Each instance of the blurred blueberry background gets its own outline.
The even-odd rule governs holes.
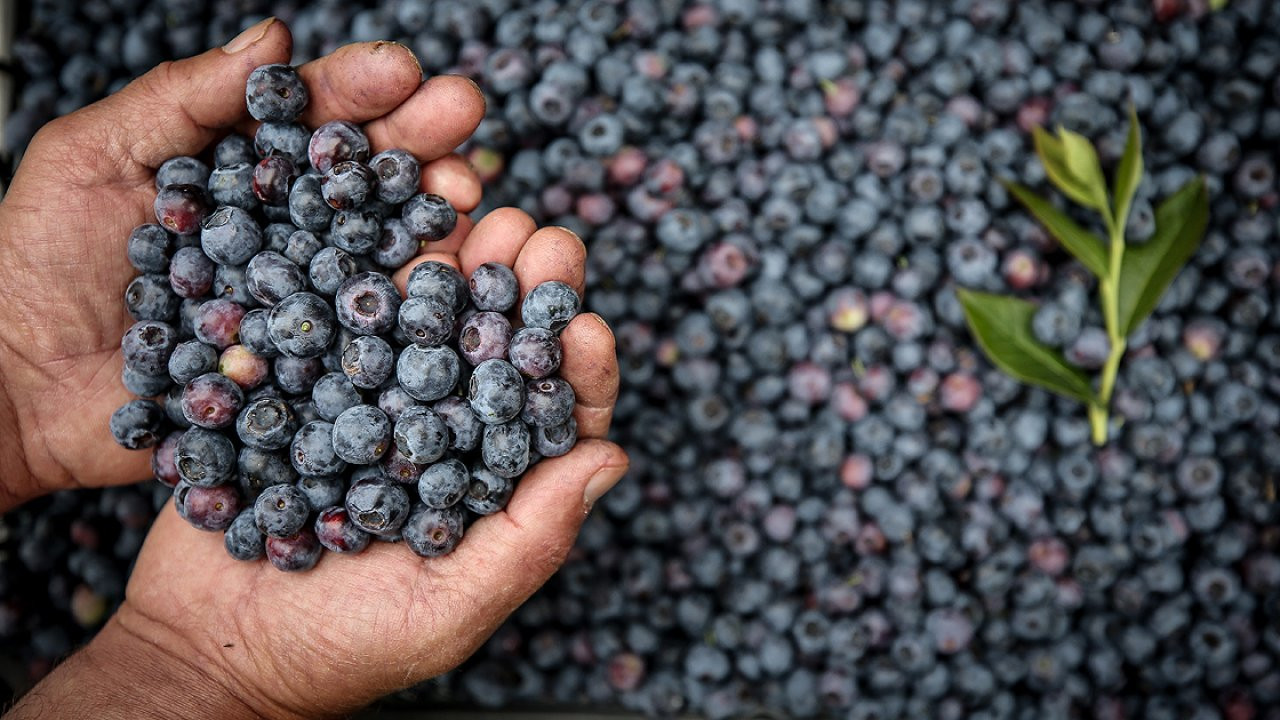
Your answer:
[[[626,708],[654,715],[880,718],[1280,718],[1280,548],[1275,481],[1280,462],[1280,315],[1277,311],[1277,163],[1280,145],[1280,1],[1232,0],[1216,11],[1199,0],[704,0],[585,0],[526,2],[508,0],[39,0],[17,3],[9,74],[16,90],[3,128],[4,180],[41,124],[102,97],[159,62],[219,45],[269,13],[290,22],[299,64],[353,40],[400,39],[430,72],[470,75],[488,95],[488,116],[463,151],[488,183],[483,210],[507,204],[580,233],[590,248],[586,305],[613,323],[624,373],[614,435],[632,453],[632,472],[592,514],[567,567],[464,667],[388,702]],[[1091,137],[1109,169],[1123,147],[1126,103],[1133,102],[1143,125],[1147,172],[1127,232],[1137,242],[1151,235],[1157,202],[1199,172],[1209,180],[1213,219],[1202,247],[1131,343],[1113,407],[1119,426],[1103,450],[1090,445],[1084,408],[1014,382],[987,364],[964,326],[955,287],[1019,293],[1046,304],[1040,335],[1087,369],[1107,354],[1091,277],[1008,197],[996,178],[1013,178],[1048,192],[1028,129],[1059,124]],[[129,566],[165,489],[155,485],[47,497],[0,518],[0,676],[18,693],[91,635],[121,597]]]

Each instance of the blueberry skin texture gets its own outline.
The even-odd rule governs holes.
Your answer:
[[[452,552],[463,539],[465,523],[464,515],[456,508],[435,509],[420,504],[413,511],[402,528],[403,540],[412,552],[424,558],[431,558],[445,556]]]
[[[468,490],[470,482],[470,475],[465,465],[459,460],[451,458],[434,463],[423,471],[417,482],[417,490],[421,502],[430,508],[443,509],[457,505]]]
[[[358,528],[375,535],[388,535],[400,530],[409,514],[411,504],[409,496],[403,486],[382,480],[368,480],[354,483],[346,494],[345,507],[351,520]]]
[[[300,229],[315,232],[329,231],[334,211],[325,201],[321,191],[321,177],[315,174],[304,174],[293,183],[289,193],[288,206],[291,222]]]
[[[421,243],[433,242],[443,240],[455,229],[457,221],[457,212],[448,201],[439,195],[424,193],[420,193],[412,197],[404,203],[401,214],[401,218],[411,236]]]
[[[161,440],[165,418],[164,410],[155,401],[139,399],[129,402],[114,411],[109,421],[109,429],[116,442],[127,449],[136,450],[155,446]]]
[[[404,203],[418,191],[420,176],[420,165],[413,155],[402,149],[391,149],[374,155],[368,164],[377,178],[376,195],[379,200],[392,205]]]
[[[523,421],[513,420],[506,423],[486,425],[481,444],[481,456],[486,466],[494,473],[506,478],[514,478],[522,474],[529,465],[530,457],[530,432]]]
[[[317,357],[325,352],[336,331],[336,324],[329,303],[314,293],[301,292],[290,295],[273,306],[268,315],[268,335],[281,352],[299,358]]]
[[[551,426],[560,425],[570,420],[576,401],[576,396],[570,384],[557,376],[535,380],[531,380],[526,385],[524,408],[521,412],[521,419],[528,424],[536,426]]]
[[[261,249],[263,240],[261,227],[245,209],[232,206],[224,206],[219,208],[205,218],[201,227],[201,249],[211,260],[221,265],[244,265]]]
[[[168,231],[178,235],[190,235],[199,231],[201,223],[212,209],[212,202],[203,184],[198,185],[190,184],[180,184],[167,186],[158,192],[153,207],[158,223]]]
[[[236,422],[237,437],[247,446],[263,450],[279,450],[289,446],[298,427],[297,419],[290,405],[282,398],[262,397],[248,402],[238,416]]]
[[[270,337],[268,327],[268,309],[257,308],[247,312],[241,320],[239,332],[240,343],[257,356],[265,358],[273,358],[279,355],[280,351]]]
[[[245,102],[250,114],[254,119],[264,122],[294,122],[309,102],[309,95],[306,87],[296,70],[288,65],[280,64],[272,64],[258,67],[251,72],[246,84]]]
[[[196,426],[209,429],[218,429],[228,427],[234,423],[239,412],[244,404],[244,394],[240,387],[229,378],[217,373],[210,372],[193,379],[184,387],[181,400],[183,413],[186,420]]]
[[[470,485],[462,500],[463,505],[473,513],[483,516],[491,515],[504,509],[514,490],[514,485],[511,479],[498,475],[482,464],[472,465]]]
[[[252,506],[242,510],[226,529],[224,537],[224,546],[227,552],[232,558],[243,561],[253,561],[262,558],[265,552],[265,536],[257,527]]]
[[[170,378],[177,384],[184,385],[199,376],[216,370],[218,363],[219,354],[214,347],[196,340],[189,340],[176,345],[170,355],[167,366]]]
[[[303,271],[294,263],[282,255],[272,251],[263,251],[255,255],[248,263],[246,270],[246,284],[248,292],[252,297],[264,306],[271,307],[284,298],[307,289],[307,282]]]
[[[526,326],[546,328],[559,333],[580,310],[581,299],[573,288],[561,281],[548,281],[537,286],[527,294],[521,308],[521,316]]]
[[[380,337],[369,335],[361,335],[352,340],[342,352],[341,360],[342,370],[355,386],[362,389],[372,389],[380,387],[390,378],[395,368],[395,355],[390,345]]]
[[[216,168],[208,178],[208,190],[216,205],[236,207],[248,211],[257,209],[260,203],[253,189],[253,178],[256,161],[254,162],[244,162]]]
[[[179,310],[181,299],[173,290],[168,277],[164,274],[145,274],[134,278],[127,287],[124,295],[126,309],[135,321],[148,320],[167,322],[173,321]]]
[[[390,331],[396,324],[401,301],[398,290],[387,276],[377,272],[362,272],[347,279],[338,287],[334,302],[338,321],[346,328],[359,335],[377,335]]]
[[[193,486],[210,487],[227,483],[232,479],[237,467],[237,457],[234,445],[231,440],[222,434],[201,428],[193,427],[184,432],[175,449],[174,460],[179,475],[183,481]]]
[[[238,491],[232,486],[224,485],[215,487],[193,487],[187,492],[183,502],[184,518],[195,528],[207,531],[222,531],[229,527],[241,510],[242,504]]]
[[[125,365],[122,369],[121,377],[123,385],[130,394],[145,398],[154,397],[169,390],[172,385],[171,379],[166,375],[151,375],[137,371]]]
[[[391,444],[392,425],[384,413],[375,406],[361,404],[343,411],[333,423],[332,442],[336,454],[348,463],[365,465],[374,463],[383,456]]]
[[[544,378],[554,373],[559,369],[562,358],[562,345],[557,335],[549,329],[526,327],[516,331],[513,335],[509,344],[507,357],[510,363],[523,375],[532,379]]]
[[[392,218],[383,223],[382,232],[378,242],[371,252],[372,259],[381,266],[391,269],[398,269],[416,256],[419,249],[419,244],[408,232],[400,219]]]
[[[487,424],[502,424],[517,417],[524,405],[524,380],[512,365],[504,360],[492,359],[485,361],[475,368],[470,379],[468,397],[472,409],[480,420]]]
[[[370,146],[367,137],[356,124],[344,120],[335,120],[320,126],[310,136],[307,153],[311,164],[320,174],[329,171],[335,164],[345,161],[363,162],[369,158]]]
[[[300,475],[337,475],[347,468],[347,464],[334,450],[332,439],[333,433],[333,424],[323,421],[312,421],[301,426],[291,442],[290,451],[291,462]]]
[[[452,334],[456,323],[453,310],[438,298],[429,296],[411,296],[402,302],[398,311],[397,322],[399,328],[409,340],[416,344],[424,346],[436,346],[444,344]]]
[[[287,259],[305,271],[309,266],[314,257],[325,247],[324,243],[312,232],[305,230],[297,230],[289,235],[284,249],[280,252]]]
[[[256,153],[261,157],[273,155],[281,155],[288,158],[298,167],[306,166],[307,160],[307,146],[311,135],[304,126],[296,123],[275,123],[267,122],[260,125],[255,135],[254,144]]]
[[[202,185],[206,183],[210,174],[210,169],[206,164],[195,158],[187,156],[177,156],[164,161],[157,170],[155,180],[157,191],[169,185],[186,184]]]
[[[163,375],[167,373],[169,359],[178,340],[177,331],[166,323],[155,321],[141,321],[132,325],[124,334],[121,345],[125,366],[148,375]]]
[[[321,187],[322,195],[326,203],[335,210],[349,210],[362,206],[373,195],[377,180],[373,171],[362,163],[348,160],[336,163],[321,176]]]
[[[513,308],[518,300],[519,284],[513,270],[507,266],[494,262],[488,262],[481,265],[474,270],[468,283],[472,303],[480,310],[504,313]]]
[[[216,167],[225,167],[244,162],[252,163],[257,160],[251,139],[243,135],[233,133],[222,139],[214,148],[214,163]]]
[[[431,409],[421,406],[415,406],[405,410],[394,423],[393,438],[395,445],[408,460],[419,465],[423,465],[435,462],[443,456],[449,444],[449,429],[444,420]]]
[[[332,422],[344,411],[362,403],[362,398],[358,390],[344,373],[338,372],[332,372],[321,377],[312,388],[311,395],[317,412],[322,419]]]
[[[456,315],[466,309],[470,300],[469,290],[466,279],[461,272],[452,266],[438,261],[431,260],[419,264],[411,271],[406,284],[406,294],[410,297],[432,297],[449,306]]]
[[[169,280],[172,290],[178,297],[190,299],[200,298],[208,293],[214,283],[215,263],[206,256],[199,247],[184,247],[176,251],[169,267]]]
[[[287,157],[282,155],[269,155],[258,162],[253,171],[252,186],[254,194],[264,206],[263,211],[271,220],[288,219],[287,205],[291,185],[300,175],[299,167]],[[280,208],[284,210],[283,214],[273,211],[272,208]]]
[[[148,223],[136,227],[131,231],[127,244],[127,255],[132,266],[141,273],[166,273],[169,267],[170,259],[177,248],[171,235],[160,224]]]
[[[269,537],[289,537],[299,532],[305,525],[311,509],[305,494],[292,484],[280,484],[265,488],[254,504],[254,513],[258,529]]]
[[[331,246],[320,250],[312,259],[309,266],[308,273],[312,288],[318,293],[325,295],[335,295],[342,283],[359,272],[358,266],[354,258],[346,251]]]
[[[482,311],[474,314],[464,322],[459,334],[458,347],[464,358],[474,366],[491,359],[506,359],[508,352],[512,331],[510,323],[506,317],[496,312]]]
[[[346,509],[340,506],[332,506],[320,510],[314,524],[315,535],[322,546],[332,552],[350,554],[356,554],[363,551],[370,543],[372,537],[352,522]]]
[[[456,352],[447,347],[424,347],[416,345],[411,345],[402,351],[396,365],[396,377],[400,386],[415,399],[423,401],[433,401],[444,397],[452,392],[457,385],[460,374],[460,361]]]
[[[354,255],[364,255],[373,250],[381,239],[383,217],[376,210],[356,208],[336,211],[329,225],[330,240],[333,245]]]
[[[294,395],[310,393],[318,379],[325,374],[325,367],[319,358],[300,358],[282,354],[273,360],[273,370],[275,374],[275,385],[283,392]]]
[[[313,511],[317,512],[342,503],[347,489],[347,482],[343,476],[303,476],[294,484],[307,498],[310,506]]]
[[[532,451],[543,457],[558,457],[566,454],[575,446],[577,439],[577,421],[571,417],[564,424],[552,426],[535,426],[530,428]]]
[[[311,529],[305,528],[296,534],[286,538],[267,537],[265,543],[265,555],[274,567],[285,572],[302,572],[312,569],[319,561],[324,550]]]
[[[449,430],[449,449],[459,452],[470,452],[478,446],[485,426],[475,414],[466,400],[456,396],[442,398],[431,407],[444,421]]]
[[[255,500],[265,488],[276,485],[295,483],[299,476],[282,454],[250,447],[245,447],[240,450],[237,461],[237,483],[246,498]]]

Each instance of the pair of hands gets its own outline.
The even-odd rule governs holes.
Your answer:
[[[265,563],[240,563],[225,555],[220,534],[197,532],[166,505],[146,540],[120,609],[93,641],[27,695],[10,716],[173,717],[314,717],[344,714],[385,694],[453,668],[471,654],[563,561],[590,506],[627,471],[626,453],[605,439],[617,392],[618,371],[612,334],[598,315],[582,314],[561,335],[566,350],[562,374],[575,388],[581,440],[571,454],[541,462],[522,480],[506,511],[474,523],[457,552],[427,562],[396,546],[377,542],[358,557],[328,555],[308,574],[284,574]],[[290,61],[291,37],[283,23],[268,19],[219,50],[159,67],[102,102],[50,123],[36,135],[0,208],[0,457],[6,472],[0,487],[0,511],[53,490],[129,483],[149,476],[149,455],[116,446],[107,429],[109,413],[129,398],[120,381],[120,337],[131,323],[120,296],[133,274],[122,247],[132,227],[151,219],[155,168],[169,156],[197,154],[227,130],[252,128],[242,100],[246,78],[253,67]],[[471,134],[484,114],[484,98],[471,81],[453,76],[423,80],[411,52],[392,42],[349,45],[299,68],[312,96],[302,122],[312,127],[337,118],[363,123],[375,151],[402,146],[423,161],[423,189],[448,197],[462,214],[476,208],[481,184],[465,162],[451,151]],[[461,214],[456,231],[421,258],[448,261],[467,273],[485,261],[513,266],[524,291],[553,278],[583,291],[585,247],[574,234],[559,228],[538,229],[527,214],[504,208],[474,224]],[[402,290],[408,267],[395,276]]]

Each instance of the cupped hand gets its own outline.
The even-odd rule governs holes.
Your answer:
[[[225,46],[190,59],[163,64],[106,99],[49,123],[34,137],[0,206],[0,459],[6,470],[0,485],[0,511],[42,493],[62,488],[103,486],[137,481],[149,477],[149,453],[125,450],[114,443],[107,426],[111,412],[130,398],[121,381],[120,337],[132,322],[123,304],[123,292],[135,273],[124,252],[130,231],[139,224],[154,221],[155,169],[170,156],[197,155],[222,135],[236,129],[252,134],[253,125],[245,109],[244,86],[250,71],[261,64],[289,62],[292,39],[283,23],[268,19]],[[411,51],[393,42],[351,44],[299,68],[313,98],[301,121],[312,128],[335,118],[362,123],[375,148],[403,147],[423,161],[423,188],[448,197],[462,213],[471,211],[480,200],[480,183],[463,159],[451,152],[473,132],[485,112],[483,96],[465,77],[439,76],[424,81]]]

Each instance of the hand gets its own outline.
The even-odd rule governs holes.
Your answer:
[[[125,243],[134,226],[154,221],[154,170],[168,157],[198,154],[217,137],[235,128],[251,134],[253,126],[244,105],[244,86],[251,69],[265,63],[289,62],[292,36],[282,22],[264,21],[227,46],[184,61],[163,64],[108,98],[46,125],[34,138],[0,207],[0,372],[0,459],[6,471],[0,485],[0,512],[41,493],[69,487],[123,484],[149,477],[149,453],[125,450],[114,443],[108,430],[109,414],[131,397],[121,384],[120,338],[131,323],[122,295],[135,272],[126,260]],[[302,121],[312,128],[335,118],[362,122],[375,148],[404,147],[424,162],[423,189],[447,196],[462,213],[472,211],[480,199],[480,183],[465,161],[450,152],[472,133],[485,112],[482,94],[468,79],[444,76],[424,81],[412,52],[395,43],[361,43],[345,47],[300,69],[313,97]]]
[[[576,389],[580,442],[568,455],[539,462],[520,482],[506,510],[471,524],[459,549],[444,558],[422,560],[401,546],[376,542],[358,557],[327,554],[310,573],[283,574],[264,562],[242,564],[226,555],[220,534],[199,532],[179,519],[170,504],[160,513],[139,557],[122,607],[86,649],[70,659],[22,700],[11,716],[151,717],[315,717],[345,714],[391,691],[439,674],[464,660],[561,565],[590,506],[627,471],[627,457],[618,446],[605,441],[619,382],[612,333],[598,316],[583,313],[561,333],[565,351],[561,373]],[[583,291],[585,249],[578,237],[560,228],[537,229],[530,218],[519,210],[503,209],[474,225],[460,215],[458,230],[415,263],[430,259],[450,262],[467,273],[483,262],[497,261],[514,267],[523,292],[554,278]],[[458,144],[457,135],[440,135],[427,146],[413,123],[467,110],[472,86],[426,83],[401,108],[412,108],[426,95],[433,114],[393,112],[367,127],[376,149],[399,144],[429,158]],[[367,98],[384,79],[334,90],[361,75],[351,70],[380,50],[354,45],[304,68],[313,91],[313,109],[331,107],[330,115],[374,117],[342,104],[341,97]],[[96,356],[60,351],[46,357],[77,356],[68,368],[84,367],[89,387],[100,387],[101,422],[123,396],[108,397],[121,366],[114,338],[128,321],[92,305],[65,311],[84,324],[86,313],[102,312],[92,331],[104,335]],[[226,81],[228,99],[253,66],[287,57],[288,33],[276,23],[250,51],[267,41],[276,49],[246,61],[218,57],[219,50],[161,71],[181,77],[180,87],[223,82],[206,74],[229,73],[227,63],[244,72]],[[453,164],[426,172],[428,185],[466,209],[478,201],[478,187]],[[229,114],[205,117],[188,106],[183,112],[193,119],[189,153],[214,136],[198,124],[238,121]],[[104,278],[97,293],[112,282],[122,288],[129,271],[103,256],[93,265]],[[150,175],[138,168],[138,179],[124,185],[118,198],[141,196],[136,205],[149,207]],[[118,248],[134,221],[121,221],[110,242]],[[77,333],[69,330],[58,348],[72,348]],[[174,151],[164,151],[138,167],[152,167]],[[474,117],[454,121],[470,130]],[[395,277],[402,289],[409,267]]]

